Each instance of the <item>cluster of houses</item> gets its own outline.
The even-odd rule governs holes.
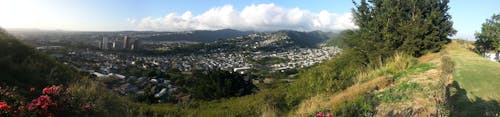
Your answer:
[[[233,72],[244,73],[250,70],[264,70],[256,67],[253,61],[266,57],[277,57],[286,59],[286,62],[269,65],[272,71],[281,71],[290,69],[307,67],[334,57],[338,53],[342,51],[338,48],[334,47],[302,48],[293,45],[293,41],[286,35],[280,35],[264,33],[260,34],[255,34],[233,38],[222,41],[217,41],[205,44],[230,44],[242,48],[247,48],[244,50],[228,50],[233,48],[227,48],[221,47],[209,49],[206,53],[186,54],[171,54],[159,56],[152,56],[138,55],[125,52],[117,53],[104,48],[118,48],[117,44],[110,47],[100,45],[102,49],[97,50],[81,49],[75,49],[57,57],[61,61],[73,66],[78,69],[86,72],[96,79],[113,79],[113,82],[107,86],[123,95],[136,94],[140,95],[147,93],[152,94],[161,101],[162,98],[167,96],[177,89],[176,85],[169,80],[159,77],[151,77],[132,75],[125,69],[136,68],[147,71],[159,71],[164,74],[167,74],[167,69],[176,69],[182,72],[190,72],[193,70],[203,70],[217,68]],[[122,48],[127,48],[128,39],[124,36]],[[111,41],[103,37],[102,43],[108,43]],[[62,48],[60,47],[41,47],[40,49]],[[269,50],[258,50],[263,47],[270,48],[276,48]],[[178,45],[183,43],[173,43]],[[160,45],[165,43],[156,43]]]

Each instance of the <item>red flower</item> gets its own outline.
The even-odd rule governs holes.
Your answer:
[[[61,86],[57,86],[53,85],[50,87],[45,88],[42,90],[42,94],[50,95],[59,96],[61,91],[62,91],[62,90]]]
[[[47,110],[50,106],[55,106],[57,105],[56,102],[52,101],[49,96],[45,95],[43,95],[38,98],[33,100],[32,101],[28,106],[28,110],[32,110],[39,109]]]
[[[315,117],[325,117],[324,113],[322,112],[318,112]]]
[[[49,117],[54,117],[54,114],[52,113],[47,113],[46,116]]]
[[[332,114],[328,114],[325,116],[329,117],[333,117],[333,115]]]
[[[11,109],[11,107],[6,103],[8,102],[1,101],[0,104],[0,111],[10,111]]]
[[[83,108],[87,110],[90,110],[91,108],[91,104],[89,103],[87,103],[83,105]]]
[[[36,89],[33,87],[32,86],[29,90],[30,92],[34,92]]]
[[[18,107],[18,111],[21,111],[25,109],[26,108],[22,105]]]

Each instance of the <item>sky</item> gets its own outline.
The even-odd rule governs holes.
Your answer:
[[[13,28],[53,30],[96,31],[121,31],[126,30],[149,31],[176,31],[199,30],[213,30],[230,28],[232,29],[262,31],[287,30],[310,31],[314,30],[331,31],[336,31],[357,28],[352,21],[351,10],[353,6],[351,0],[230,0],[0,0],[0,27],[9,29]],[[452,16],[454,27],[458,32],[455,37],[472,40],[474,37],[474,33],[480,31],[481,25],[485,20],[496,13],[500,13],[500,0],[451,0],[449,12]]]

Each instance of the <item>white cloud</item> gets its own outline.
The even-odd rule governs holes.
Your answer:
[[[132,24],[136,25],[139,30],[154,30],[175,31],[198,30],[209,30],[224,29],[228,28],[242,30],[270,31],[279,30],[291,30],[310,31],[314,30],[331,31],[336,31],[356,28],[355,24],[352,21],[352,14],[348,13],[338,14],[329,12],[324,10],[318,13],[314,13],[304,9],[296,8],[287,9],[271,3],[272,4],[254,4],[245,7],[240,11],[235,10],[232,5],[226,5],[219,7],[212,8],[199,15],[194,15],[189,10],[180,15],[175,13],[170,13],[163,17],[158,18],[148,17],[140,19],[126,19]]]
[[[137,21],[138,20],[134,19],[127,18],[127,22],[131,23],[132,24],[136,23]]]

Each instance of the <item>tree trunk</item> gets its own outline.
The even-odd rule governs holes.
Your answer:
[[[495,59],[497,62],[500,61],[500,57],[499,54],[500,56],[500,51],[497,50],[496,52],[496,56]]]

